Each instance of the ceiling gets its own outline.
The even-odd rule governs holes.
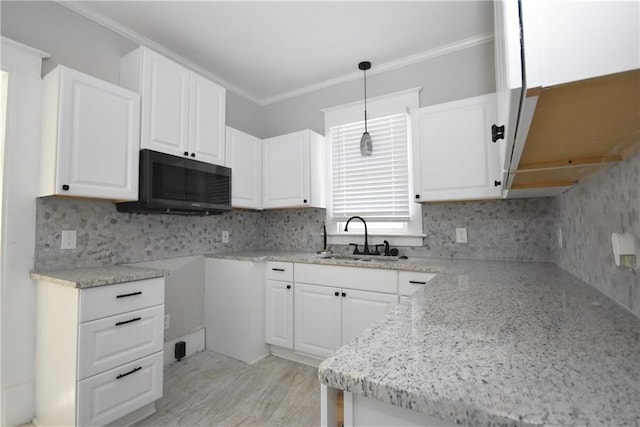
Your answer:
[[[346,2],[337,1],[295,2],[258,1],[90,1],[61,3],[142,44],[146,45],[183,62],[240,94],[263,105],[345,81],[362,78],[356,64],[364,59],[373,62],[371,73],[399,67],[465,46],[487,41],[493,33],[493,2],[477,0],[467,1],[448,0],[444,1],[368,1]]]

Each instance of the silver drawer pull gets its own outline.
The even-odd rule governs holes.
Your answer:
[[[120,379],[127,376],[132,374],[142,369],[141,365],[140,367],[135,368],[132,370],[126,373],[118,375],[116,378],[116,379]]]
[[[134,322],[141,320],[141,317],[137,317],[130,320],[118,322],[114,325],[117,326],[118,326]]]
[[[272,268],[273,272],[274,271],[284,272],[285,270],[286,269],[278,268]]]
[[[409,283],[412,284],[416,284],[425,285],[426,283],[426,281],[416,281],[410,280]]]
[[[133,292],[133,293],[117,295],[116,298],[124,298],[139,295],[140,295],[143,293],[140,291],[136,292]]]

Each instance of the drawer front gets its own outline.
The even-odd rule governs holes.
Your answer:
[[[295,266],[295,282],[337,287],[349,289],[397,294],[397,270],[391,270],[368,268],[346,267],[296,263]]]
[[[285,281],[293,281],[293,263],[285,262],[281,262],[269,261],[266,266],[267,270],[266,275],[267,279]]]
[[[84,289],[80,291],[80,322],[84,322],[124,313],[157,305],[164,304],[164,277],[150,279]]]
[[[418,272],[401,271],[399,274],[399,294],[402,296],[410,296],[428,283],[432,279],[436,276],[436,274],[423,272]]]
[[[163,364],[163,351],[154,354],[119,367],[83,380],[78,383],[78,409],[77,418],[79,426],[95,426],[104,425],[132,412],[141,407],[162,397]]]
[[[82,379],[116,367],[123,364],[162,350],[164,338],[164,304],[150,308],[126,313],[80,324],[79,329],[78,354],[78,376]]]

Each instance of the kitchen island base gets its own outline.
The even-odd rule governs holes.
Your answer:
[[[390,426],[394,425],[411,426],[449,427],[458,426],[455,422],[444,420],[421,413],[388,404],[374,399],[344,391],[343,397],[344,427],[361,426]],[[340,390],[321,384],[321,427],[332,427],[337,425],[337,397]]]

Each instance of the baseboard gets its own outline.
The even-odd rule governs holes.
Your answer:
[[[300,363],[317,368],[324,359],[320,359],[302,354],[289,349],[271,345],[271,354],[278,357]]]
[[[165,341],[164,346],[164,359],[163,363],[165,367],[178,360],[174,356],[174,348],[176,343],[180,341],[184,341],[186,345],[186,352],[185,357],[189,356],[202,351],[205,349],[205,328],[203,327],[191,333],[169,341]]]

